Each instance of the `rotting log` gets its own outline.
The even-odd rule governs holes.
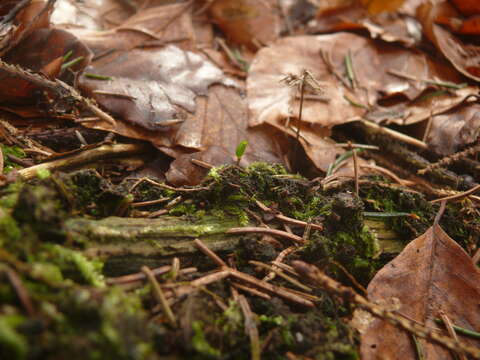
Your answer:
[[[196,238],[200,238],[211,250],[220,252],[232,251],[243,236],[224,234],[229,228],[241,226],[237,217],[228,217],[221,219],[214,217],[208,216],[195,220],[169,216],[164,216],[155,219],[110,217],[99,220],[80,218],[73,218],[66,221],[65,228],[70,238],[86,244],[84,254],[91,258],[99,258],[108,262],[122,262],[125,267],[114,265],[122,273],[127,273],[129,268],[148,258],[157,259],[174,256],[187,256],[198,252],[192,241]],[[130,266],[123,261],[119,259],[128,259]]]

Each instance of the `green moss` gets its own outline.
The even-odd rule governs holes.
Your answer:
[[[98,260],[89,260],[78,251],[74,250],[58,245],[45,245],[39,256],[39,259],[48,261],[58,266],[64,276],[72,278],[81,283],[83,283],[98,287],[102,287],[105,285],[103,275],[100,273],[103,266],[102,262]],[[54,273],[50,273],[51,276],[59,276]]]
[[[24,321],[24,317],[17,315],[0,315],[0,359],[19,360],[26,359],[28,351],[28,343],[24,336],[19,333],[16,328]]]
[[[206,339],[203,332],[203,326],[202,322],[198,321],[194,321],[192,324],[192,328],[194,332],[194,336],[192,338],[192,345],[196,352],[207,357],[216,358],[220,357],[221,354],[219,350],[211,346]]]
[[[3,160],[4,166],[3,171],[4,173],[8,173],[14,169],[18,169],[23,167],[13,162],[9,159],[8,155],[10,155],[14,156],[18,158],[24,158],[27,156],[26,155],[22,148],[21,148],[17,146],[8,146],[1,143],[0,142],[0,147],[2,151],[3,155]]]
[[[15,220],[13,219],[5,208],[0,207],[0,246],[4,246],[6,241],[10,241],[15,242],[20,240],[21,236],[21,232]]]
[[[18,195],[24,184],[22,182],[18,181],[13,183],[12,183],[5,187],[6,188],[1,189],[0,196],[0,207],[7,208],[5,209],[10,209],[14,207],[17,202],[18,198]]]

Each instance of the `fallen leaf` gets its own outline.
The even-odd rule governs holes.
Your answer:
[[[101,31],[86,29],[69,29],[69,31],[77,37],[90,48],[95,55],[99,55],[109,54],[114,50],[120,52],[142,47],[157,47],[173,43],[179,47],[186,49],[194,49],[196,36],[192,24],[191,14],[184,3],[151,7],[153,8],[143,9],[127,19],[113,28],[107,30]]]
[[[378,38],[388,42],[399,42],[409,47],[416,45],[421,41],[421,27],[415,19],[416,8],[421,4],[422,0],[395,1],[347,0],[338,0],[336,1],[322,2],[318,10],[315,24],[311,30],[312,31],[325,33],[330,32],[367,30],[372,38]]]
[[[433,321],[440,316],[440,311],[445,312],[454,325],[477,331],[480,323],[480,316],[478,299],[480,298],[480,272],[466,252],[453,240],[447,235],[439,225],[434,225],[418,238],[408,244],[400,255],[380,270],[368,286],[369,301],[397,303],[397,311],[408,318],[434,328],[440,327]],[[407,333],[377,318],[370,325],[361,338],[361,351],[362,359],[403,359],[413,359],[417,358],[412,338]],[[447,350],[433,343],[418,339],[423,350],[424,359],[451,359],[451,355]],[[478,347],[478,342],[462,336],[461,341]]]
[[[451,1],[460,12],[465,15],[479,15],[480,13],[480,3],[476,0],[453,0]]]
[[[18,13],[11,13],[12,17],[6,16],[12,11],[14,11],[16,3],[12,1],[10,6],[2,7],[2,11],[6,11],[5,12],[0,20],[0,56],[2,56],[31,34],[35,30],[48,27],[49,23],[50,14],[52,10],[55,0],[50,0],[46,1],[41,0],[30,2],[27,6],[23,7]]]
[[[458,71],[473,80],[480,81],[480,61],[477,55],[480,51],[480,47],[473,42],[469,42],[455,35],[450,31],[442,26],[437,24],[437,22],[444,23],[445,19],[458,17],[459,15],[455,8],[447,2],[433,3],[427,2],[419,8],[419,14],[418,18],[424,29],[424,34],[451,63]]]
[[[103,59],[90,67],[85,72],[110,77],[110,80],[98,80],[85,75],[80,78],[79,83],[80,88],[110,112],[118,116],[124,121],[143,128],[153,130],[169,127],[173,121],[186,119],[186,112],[194,113],[196,109],[195,98],[200,95],[207,95],[209,86],[216,83],[232,86],[236,85],[234,81],[226,77],[220,69],[200,55],[189,51],[184,51],[173,45],[169,45],[161,49],[155,50],[134,50]],[[189,147],[199,147],[199,143]]]
[[[480,127],[480,104],[467,104],[459,109],[454,109],[453,111],[437,115],[432,118],[430,131],[427,138],[427,142],[432,150],[441,155],[450,155],[460,150],[466,145],[474,143],[477,139],[479,134],[478,130]]]
[[[468,87],[453,92],[435,93],[439,89],[432,85],[433,80],[459,83],[462,78],[450,68],[438,63],[419,53],[389,44],[381,43],[356,35],[347,33],[328,35],[289,37],[281,39],[274,44],[259,51],[251,65],[247,81],[247,89],[251,126],[267,123],[292,137],[296,137],[297,120],[300,103],[298,87],[288,87],[281,81],[289,74],[299,75],[307,68],[323,87],[324,99],[306,98],[303,105],[300,136],[302,144],[308,155],[318,169],[325,171],[338,153],[344,152],[325,139],[330,135],[330,131],[333,126],[356,120],[363,117],[378,123],[393,123],[401,125],[408,125],[428,119],[431,115],[433,106],[435,113],[445,111],[460,103],[467,95],[476,93],[478,88]],[[353,89],[344,85],[349,81],[346,73],[345,58],[351,55],[357,86]],[[392,99],[398,99],[390,106],[383,105]]]
[[[257,49],[259,45],[271,43],[279,37],[280,31],[280,17],[276,8],[276,1],[240,0],[215,0],[209,9],[209,11],[214,22],[220,27],[230,40],[240,45],[244,45],[249,47],[253,50]]]

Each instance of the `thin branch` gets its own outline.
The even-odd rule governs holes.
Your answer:
[[[301,237],[293,234],[288,233],[288,232],[275,229],[258,227],[244,227],[240,228],[232,228],[226,231],[226,233],[231,234],[254,233],[260,233],[278,236],[291,240],[299,244],[304,244],[305,240]]]
[[[219,267],[223,267],[227,268],[228,266],[225,262],[212,251],[200,240],[196,239],[193,241],[195,246],[203,253],[216,263]]]
[[[240,306],[245,319],[244,325],[246,333],[247,333],[250,339],[251,347],[251,360],[261,360],[261,349],[258,329],[256,325],[255,319],[247,300],[244,295],[239,295],[238,300]]]
[[[152,271],[146,266],[142,266],[141,270],[145,274],[149,281],[152,286],[152,290],[155,297],[161,306],[163,311],[167,317],[172,327],[177,328],[177,323],[176,318],[171,309],[159,284]]]

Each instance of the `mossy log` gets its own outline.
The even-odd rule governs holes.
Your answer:
[[[170,216],[164,216],[155,219],[143,218],[132,218],[110,217],[98,220],[79,218],[69,219],[65,224],[67,232],[74,240],[86,243],[85,255],[93,257],[107,258],[113,256],[135,255],[144,257],[159,256],[185,255],[196,251],[192,241],[198,237],[210,248],[215,251],[232,251],[242,236],[228,235],[224,233],[229,229],[240,226],[238,219],[234,217],[220,219],[215,217],[208,216],[194,220]]]

